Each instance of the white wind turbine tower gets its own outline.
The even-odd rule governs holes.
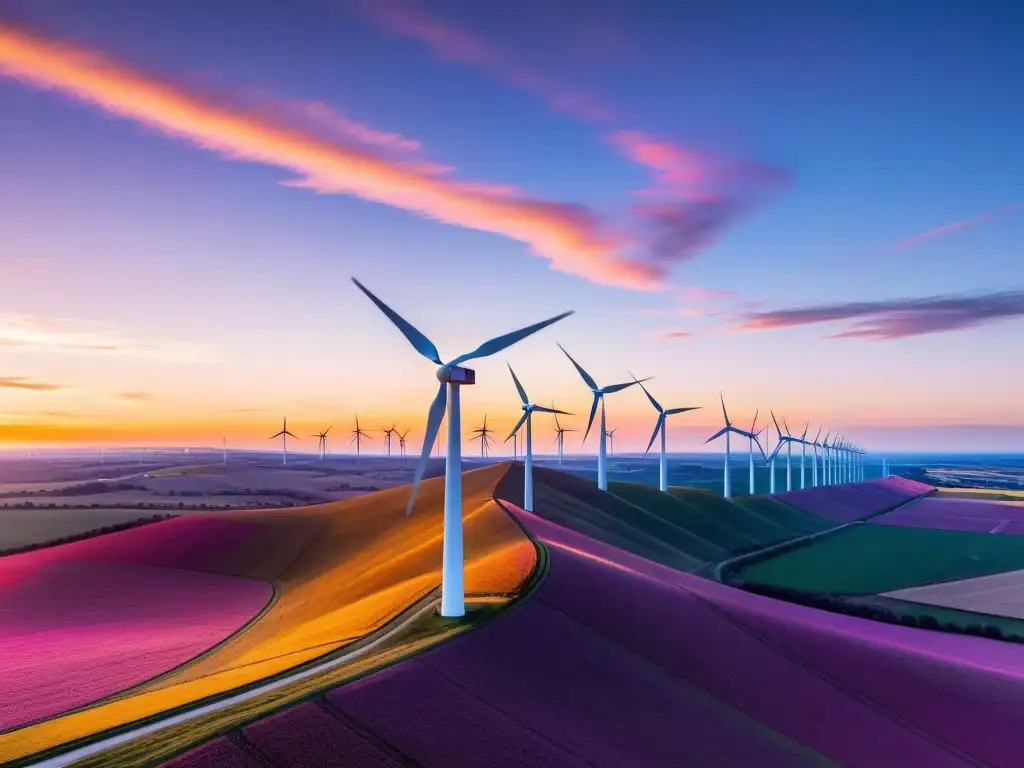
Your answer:
[[[271,440],[281,436],[282,440],[282,462],[285,466],[287,462],[287,439],[289,436],[297,440],[299,439],[287,429],[287,422],[286,417],[283,418],[283,429],[269,438]]]
[[[598,451],[598,489],[607,491],[607,478],[606,415],[604,403],[605,395],[623,390],[639,382],[635,379],[629,382],[599,387],[594,380],[569,354],[559,343],[560,348],[577,370],[584,382],[590,389],[593,395],[593,401],[587,428],[583,441],[585,442],[592,426],[599,402],[601,406],[600,437]],[[639,381],[649,381],[649,377]]]
[[[809,422],[805,425],[805,429],[799,439],[802,448],[800,470],[800,486],[801,490],[806,489],[806,449],[808,444],[806,438],[809,427]]]
[[[830,456],[831,444],[828,442],[832,432],[829,431],[822,443],[822,485],[827,486],[831,484],[830,479],[830,471],[831,465]]]
[[[684,407],[664,409],[639,380],[634,377],[634,381],[640,385],[652,405],[659,414],[650,440],[644,455],[644,459],[660,433],[661,440],[660,449],[659,474],[659,491],[668,492],[667,450],[666,446],[667,420],[668,416],[682,413],[698,409],[700,407]]]
[[[559,467],[563,466],[564,446],[564,436],[566,433],[578,431],[577,430],[568,428],[563,428],[558,420],[556,411],[555,417],[556,445],[557,446],[558,462]],[[552,404],[552,408],[554,411],[555,406],[553,401]]]
[[[842,470],[843,466],[843,447],[845,443],[845,437],[833,438],[833,469],[832,471],[834,484],[843,484]]]
[[[705,441],[705,445],[724,435],[725,437],[725,455],[723,485],[723,496],[726,498],[732,498],[731,485],[730,462],[731,453],[730,434],[735,433],[748,439],[752,438],[760,444],[756,436],[752,432],[748,432],[734,427],[729,419],[724,402],[724,397],[720,391],[720,398],[725,422],[725,426]]]
[[[419,354],[439,366],[435,376],[441,384],[429,408],[421,455],[412,484],[406,514],[411,514],[419,484],[423,476],[447,406],[448,418],[448,433],[445,475],[445,500],[442,552],[441,616],[458,617],[465,615],[463,567],[460,386],[475,384],[475,371],[461,366],[463,362],[496,354],[542,329],[570,315],[571,311],[485,342],[471,352],[457,357],[447,363],[442,362],[436,347],[430,340],[353,278],[355,284],[388,318],[398,328]]]
[[[327,436],[333,428],[333,425],[325,431],[316,433],[310,436],[318,438],[318,449],[319,457],[322,461],[326,458],[327,450]]]
[[[355,442],[357,451],[357,457],[356,464],[359,465],[361,450],[361,439],[368,439],[372,440],[372,437],[360,428],[358,417],[358,414],[355,414],[355,422],[356,428],[351,432],[350,443]]]
[[[754,496],[756,489],[755,475],[754,454],[753,448],[756,443],[763,458],[767,458],[764,451],[759,442],[759,434],[765,430],[756,430],[756,424],[760,409],[756,409],[752,425],[748,439],[749,457],[749,494]]]
[[[821,431],[823,427],[819,427],[818,432],[811,444],[813,449],[812,474],[812,487],[818,487],[818,481],[819,477],[818,470],[818,456],[821,445],[819,441]]]
[[[507,364],[515,386],[522,402],[523,415],[516,424],[506,440],[511,439],[525,423],[524,478],[524,509],[529,512],[533,512],[533,484],[532,469],[533,465],[532,446],[532,416],[533,412],[549,413],[559,415],[573,415],[566,412],[541,406],[531,403],[524,389],[510,365]]]

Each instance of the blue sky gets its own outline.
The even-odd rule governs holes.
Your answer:
[[[16,386],[4,387],[3,423],[11,441],[209,441],[221,433],[254,445],[281,412],[311,426],[360,413],[420,424],[434,386],[430,370],[349,282],[355,274],[453,356],[485,338],[572,307],[578,314],[508,353],[531,393],[583,413],[589,396],[553,342],[561,341],[601,381],[627,378],[626,369],[657,377],[651,388],[664,403],[706,406],[670,432],[670,448],[689,451],[715,422],[720,388],[738,418],[769,409],[893,447],[987,448],[963,443],[963,429],[921,430],[923,426],[1010,424],[1019,429],[992,434],[1001,449],[1024,446],[1019,347],[1024,279],[1018,248],[1024,231],[1024,155],[1017,148],[1024,127],[1022,21],[1012,4],[949,3],[932,15],[912,6],[724,3],[524,3],[503,9],[471,3],[315,2],[288,7],[259,2],[243,15],[230,3],[49,2],[17,5],[0,23],[0,99],[5,139],[0,148],[0,224],[6,234],[0,355]],[[234,161],[196,139],[223,108],[244,113],[246,126],[285,125],[341,151],[354,148],[380,162],[368,171],[347,166],[309,189],[281,184],[301,177],[278,157]],[[502,359],[480,362],[481,383],[466,401],[466,422],[490,416],[509,428],[518,414]],[[453,225],[422,214],[422,199],[466,181],[490,185],[478,196],[502,207],[498,214],[475,210]],[[621,448],[642,447],[653,423],[643,394],[623,393],[608,405]],[[419,162],[425,186],[408,205],[399,186],[384,204],[338,188],[373,186],[382,170]],[[126,82],[170,88],[203,105],[169,134],[160,107]],[[899,337],[823,338],[879,320]],[[106,64],[84,78],[60,67],[85,54]],[[672,223],[670,242],[654,233],[654,221]],[[572,270],[555,272],[538,248]],[[892,302],[952,296],[920,306]],[[823,311],[844,320],[810,323]],[[386,378],[362,373],[384,363]]]

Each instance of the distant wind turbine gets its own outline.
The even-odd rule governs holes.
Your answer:
[[[359,465],[361,449],[361,440],[364,439],[372,440],[372,437],[360,428],[358,417],[358,414],[355,414],[355,428],[351,433],[350,444],[355,441],[357,453],[357,466]]]
[[[282,430],[270,437],[271,440],[281,436],[282,440],[282,462],[285,466],[287,462],[287,438],[291,437],[297,440],[299,439],[287,429],[287,422],[286,417],[284,417]],[[186,447],[186,463],[188,450]]]
[[[821,445],[819,441],[821,432],[823,427],[819,426],[819,429],[815,437],[811,443],[813,449],[812,470],[812,487],[818,487],[819,482],[818,467],[818,456]]]
[[[559,343],[560,348],[573,365],[593,394],[593,401],[587,428],[583,440],[584,444],[592,426],[599,403],[601,406],[600,437],[598,452],[598,489],[607,490],[606,416],[604,402],[605,395],[623,390],[638,383],[636,379],[629,382],[599,387],[595,381],[571,356]],[[650,377],[638,381],[649,381]]]
[[[327,436],[333,428],[333,425],[325,431],[316,433],[310,436],[318,438],[318,447],[319,459],[324,460],[327,454]]]
[[[222,438],[223,458],[223,463],[225,466],[228,462],[228,457],[226,443],[226,438]],[[141,458],[140,463],[141,465]]]
[[[756,425],[759,412],[757,408],[748,438],[749,460],[749,491],[750,495],[754,495],[756,490],[754,457],[754,445],[756,444],[764,459],[765,457],[765,451],[761,446],[759,440],[759,434],[765,430],[756,430]]]
[[[488,429],[487,424],[487,414],[485,414],[483,425],[472,432],[475,436],[469,439],[472,441],[480,439],[481,443],[481,459],[485,459],[487,456],[489,445],[494,440],[489,436],[497,430]]]
[[[614,456],[614,435],[618,428],[614,428],[605,432],[605,434],[609,441],[609,456]]]
[[[402,464],[402,468],[405,468],[405,461],[407,456],[407,452],[406,448],[407,444],[407,437],[412,428],[410,427],[403,433],[398,433],[400,448],[400,455]]]
[[[556,441],[558,457],[558,464],[560,468],[563,464],[564,448],[564,437],[566,433],[578,431],[576,429],[564,428],[561,426],[556,411],[555,418]],[[554,411],[555,407],[554,402],[552,402],[552,408]]]
[[[757,441],[757,437],[751,432],[745,431],[733,426],[728,416],[724,400],[724,396],[720,391],[720,396],[725,426],[705,441],[705,445],[725,435],[725,455],[723,481],[723,497],[732,498],[732,491],[730,467],[731,450],[730,435],[734,433]]]
[[[533,497],[533,482],[532,469],[533,465],[532,444],[532,416],[533,412],[549,413],[559,415],[571,415],[566,412],[534,404],[529,399],[523,387],[511,366],[507,364],[515,386],[522,402],[523,415],[516,424],[506,441],[514,436],[525,423],[524,478],[524,509],[529,512],[534,512]]]
[[[808,443],[806,440],[807,433],[809,428],[809,422],[805,425],[805,429],[799,439],[802,448],[800,470],[800,486],[801,490],[806,489],[806,462],[807,454],[806,450]]]
[[[462,523],[461,424],[460,387],[475,384],[475,371],[461,365],[466,362],[498,353],[550,325],[571,315],[571,311],[486,341],[474,350],[443,364],[435,344],[353,278],[353,282],[388,318],[400,330],[416,351],[439,367],[435,374],[440,386],[429,409],[421,456],[414,476],[406,512],[408,516],[412,511],[419,484],[424,474],[447,407],[448,415],[448,434],[445,476],[445,500],[442,551],[442,596],[440,614],[444,617],[460,617],[465,615],[464,573]]]
[[[667,447],[666,449],[667,440],[666,436],[667,430],[667,416],[699,409],[699,407],[684,407],[665,409],[660,404],[635,376],[633,380],[640,385],[648,399],[658,414],[654,430],[644,455],[645,459],[650,449],[660,434],[659,489],[663,492],[668,492]]]
[[[384,433],[384,451],[389,458],[391,456],[392,442],[392,436],[396,431],[396,425],[394,422],[391,428],[382,428],[380,431]]]

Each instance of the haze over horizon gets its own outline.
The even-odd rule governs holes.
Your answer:
[[[1024,273],[1019,254],[1024,228],[1023,103],[1007,96],[1024,88],[1024,19],[1010,6],[983,14],[962,2],[933,15],[874,2],[839,11],[812,3],[646,4],[643,14],[626,2],[522,3],[506,8],[461,2],[335,0],[237,13],[226,3],[50,2],[6,4],[0,15],[0,167],[0,256],[7,267],[0,285],[0,450],[91,445],[220,445],[266,449],[283,416],[312,452],[316,432],[335,422],[334,450],[346,450],[354,411],[365,427],[409,426],[410,454],[418,451],[426,410],[437,385],[433,370],[348,279],[355,275],[452,358],[495,335],[574,308],[577,314],[510,349],[507,356],[533,401],[572,411],[572,427],[585,428],[591,398],[557,340],[603,385],[651,375],[650,390],[665,407],[702,405],[669,425],[670,451],[721,450],[700,444],[721,424],[720,389],[738,427],[772,410],[794,430],[837,429],[869,451],[1024,451],[1023,359]],[[501,442],[521,413],[503,355],[475,362],[479,383],[462,398],[466,434],[487,417]],[[656,415],[635,387],[606,401],[617,452],[644,450]],[[536,449],[546,453],[553,436],[542,419]]]

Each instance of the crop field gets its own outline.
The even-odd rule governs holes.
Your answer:
[[[109,702],[0,736],[0,760],[11,759],[260,680],[330,652],[370,632],[435,589],[440,581],[443,482],[436,480],[422,484],[413,516],[404,516],[408,487],[349,500],[305,508],[200,514],[29,554],[52,562],[73,549],[84,557],[102,557],[103,539],[118,540],[123,561],[187,568],[275,581],[281,591],[278,599],[257,622],[199,659]],[[532,572],[535,562],[535,546],[493,500],[493,488],[506,469],[501,464],[464,475],[466,587],[469,594],[514,593]]]
[[[75,535],[112,525],[146,518],[161,510],[143,509],[44,509],[0,508],[0,551],[53,540]]]
[[[814,514],[838,524],[848,523],[886,511],[900,504],[923,495],[934,489],[930,486],[894,477],[853,484],[835,485],[777,494],[773,498],[797,508]]]
[[[1024,503],[1024,489],[1001,489],[979,488],[938,488],[939,496],[954,498],[971,498],[1019,503]]]
[[[884,593],[903,588],[986,575],[1024,568],[1024,537],[883,525],[857,524],[810,544],[742,568],[734,576],[738,580],[824,593],[860,595]]]
[[[112,563],[57,563],[47,569],[0,567],[0,658],[5,659],[0,681],[0,732],[87,704],[169,670],[213,646],[241,627],[266,605],[273,591],[267,582],[197,572]]]
[[[886,597],[919,603],[1020,619],[1024,619],[1024,569],[1004,573],[899,590],[885,593]]]
[[[667,568],[516,509],[516,515],[550,550],[550,572],[532,597],[489,624],[411,659],[232,733],[230,738],[275,767],[315,764],[329,754],[340,764],[447,766],[461,764],[574,765],[742,765],[791,766],[844,765],[1013,766],[1024,720],[1024,659],[1013,646],[992,641],[881,624],[773,601]],[[175,768],[207,768],[218,764],[198,752]]]
[[[944,496],[936,496],[921,499],[912,504],[890,513],[875,518],[870,522],[879,524],[999,534],[1024,535],[1024,506],[974,499],[951,498]]]

